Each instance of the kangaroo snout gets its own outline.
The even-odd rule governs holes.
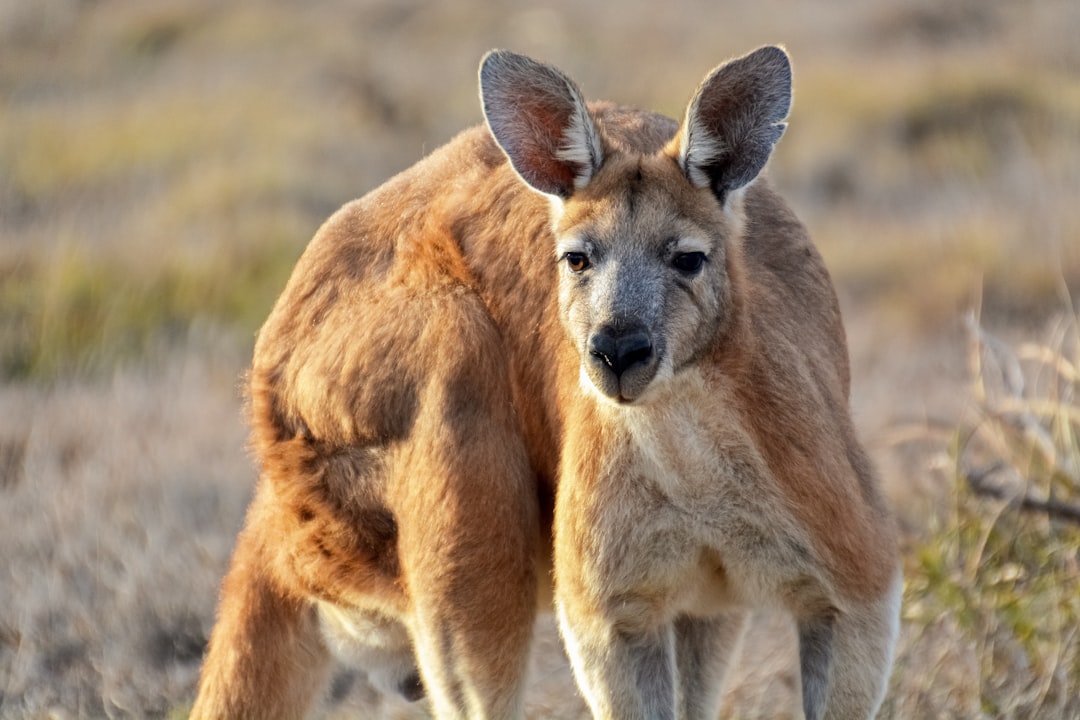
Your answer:
[[[589,348],[590,355],[601,362],[617,376],[621,376],[625,370],[640,363],[647,363],[652,356],[652,342],[648,335],[643,332],[633,332],[625,334],[619,334],[607,327],[590,337]]]
[[[640,396],[655,374],[657,364],[652,340],[649,334],[640,328],[617,329],[613,326],[607,325],[602,327],[588,339],[587,371],[591,381],[605,395],[617,401],[631,401]]]

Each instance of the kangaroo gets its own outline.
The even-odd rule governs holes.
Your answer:
[[[610,104],[586,104],[578,87],[558,69],[507,51],[490,52],[478,74],[486,126],[475,127],[327,220],[309,245],[257,339],[249,380],[252,439],[261,474],[223,589],[192,718],[294,718],[302,715],[320,688],[331,653],[353,659],[384,689],[427,701],[438,718],[522,718],[524,676],[535,614],[552,601],[576,680],[594,718],[716,718],[729,646],[740,634],[743,608],[769,606],[789,610],[797,624],[804,710],[806,718],[872,718],[883,699],[897,633],[900,580],[894,527],[849,414],[849,366],[844,332],[832,281],[802,225],[761,175],[790,112],[792,71],[785,50],[767,46],[715,68],[693,94],[682,121]]]

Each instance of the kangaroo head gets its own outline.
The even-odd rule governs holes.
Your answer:
[[[479,68],[482,102],[489,129],[524,183],[551,199],[562,325],[580,355],[583,385],[615,403],[646,401],[647,393],[694,362],[722,336],[734,304],[728,261],[731,246],[739,241],[742,191],[758,176],[783,132],[791,98],[791,69],[784,50],[767,47],[722,65],[709,74],[690,100],[679,132],[659,151],[635,140],[633,130],[609,131],[591,114],[577,86],[559,70],[507,51],[490,52]]]

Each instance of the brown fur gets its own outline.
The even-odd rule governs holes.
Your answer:
[[[552,182],[543,192],[569,197],[553,222],[548,198],[526,186],[486,127],[473,128],[362,199],[341,208],[315,235],[258,338],[250,376],[252,440],[261,468],[258,489],[229,571],[192,718],[295,717],[303,714],[319,685],[334,607],[363,627],[404,626],[408,643],[386,640],[377,652],[415,660],[437,716],[508,717],[520,714],[522,679],[537,600],[554,558],[559,607],[578,678],[596,716],[620,715],[601,695],[621,681],[589,659],[594,645],[663,634],[674,621],[675,651],[696,637],[717,637],[717,647],[700,643],[678,660],[684,689],[667,688],[659,672],[655,693],[682,692],[682,717],[716,711],[711,696],[694,701],[688,679],[708,687],[725,632],[712,618],[742,604],[774,600],[807,621],[838,617],[838,651],[854,647],[833,669],[833,712],[874,707],[889,660],[844,634],[845,617],[876,629],[896,583],[895,543],[887,514],[848,415],[848,362],[840,316],[827,272],[799,222],[764,181],[750,185],[741,199],[727,196],[741,181],[725,175],[712,190],[692,185],[678,165],[679,126],[667,118],[609,105],[589,109],[603,145],[602,167],[537,156],[545,146],[528,144],[521,154]],[[723,290],[693,300],[719,312],[705,336],[688,322],[671,329],[675,372],[641,403],[623,409],[582,391],[581,359],[553,251],[555,235],[583,225],[625,235],[672,227],[698,229],[715,239]],[[535,101],[542,132],[557,137],[569,114]]]

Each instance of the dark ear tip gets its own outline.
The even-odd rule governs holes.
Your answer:
[[[746,56],[757,66],[759,72],[764,72],[769,79],[774,91],[778,94],[777,99],[779,103],[775,110],[777,120],[787,116],[790,110],[793,80],[792,68],[789,56],[781,46],[764,46]]]
[[[493,48],[484,54],[481,59],[480,65],[482,67],[490,61],[496,61],[514,54],[510,51],[499,48]]]
[[[776,45],[766,45],[768,46],[763,46],[754,52],[754,54],[760,53],[761,55],[780,62],[787,63],[789,62],[789,56],[787,52],[782,46]]]
[[[486,53],[481,60],[479,68],[479,73],[481,80],[491,76],[491,73],[499,69],[511,70],[515,68],[522,68],[540,64],[526,56],[508,50],[496,48]]]
[[[511,53],[505,50],[496,48],[489,51],[482,56],[479,66],[479,73],[482,78],[495,66],[504,62]]]
[[[792,73],[790,58],[786,50],[779,46],[765,46],[750,54],[763,65],[767,65],[772,66],[773,70],[778,73],[790,78]]]

